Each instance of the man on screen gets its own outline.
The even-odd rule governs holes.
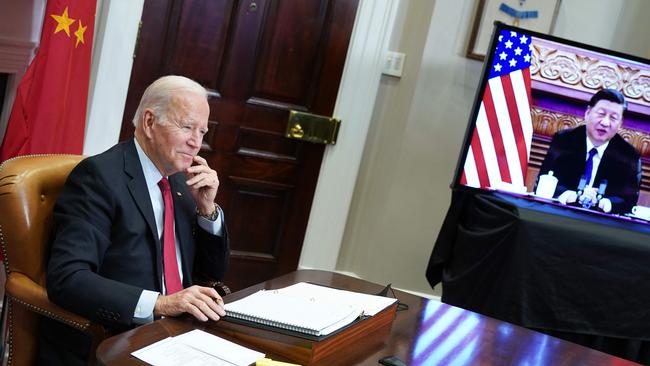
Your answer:
[[[540,176],[552,171],[558,182],[554,196],[563,204],[573,204],[588,208],[599,209],[604,212],[621,214],[629,212],[636,203],[638,198],[641,173],[640,158],[638,151],[617,134],[622,123],[627,104],[624,97],[619,91],[612,89],[603,89],[593,95],[585,112],[585,124],[570,130],[566,130],[556,133],[552,140],[547,154],[540,169]]]

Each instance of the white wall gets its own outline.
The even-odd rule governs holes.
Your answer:
[[[395,41],[394,49],[408,54],[402,79],[385,76],[378,97],[370,133],[337,268],[380,283],[392,282],[394,286],[422,292],[432,292],[423,274],[435,239],[449,202],[450,194],[449,187],[482,65],[463,56],[473,8],[472,0],[452,1],[439,0],[434,3],[416,1],[404,2],[407,7],[400,39]]]
[[[635,55],[650,59],[650,38],[648,35],[650,27],[648,19],[650,12],[650,1],[644,0],[625,0],[625,6],[621,10],[610,48]]]
[[[45,1],[43,0],[26,1],[4,0],[0,0],[0,36],[20,40],[27,40],[38,41],[40,34],[41,26],[40,26],[43,16]]]
[[[563,0],[560,6],[553,34],[562,37],[596,46],[608,48],[612,43],[614,32],[609,30],[616,28],[617,23],[623,2],[620,0]],[[633,3],[638,0],[632,0]],[[627,2],[631,0],[624,0]]]
[[[650,58],[650,37],[647,36],[650,25],[648,21],[648,14],[650,14],[650,1],[644,0],[562,0],[555,28],[553,34],[565,38],[600,47],[643,57]]]
[[[145,0],[103,0],[98,2],[98,9],[96,19],[92,61],[87,112],[87,120],[83,152],[84,155],[94,155],[102,152],[109,148],[118,141],[130,78],[137,32]]]
[[[644,0],[564,0],[561,4],[553,34],[560,37],[600,47],[643,57],[650,58],[650,39],[647,35],[650,28],[648,21],[648,14],[650,14],[650,1]]]

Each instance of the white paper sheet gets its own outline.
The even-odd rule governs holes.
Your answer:
[[[309,283],[301,282],[278,290],[276,291],[293,296],[313,298],[331,301],[355,307],[363,310],[364,315],[374,316],[379,312],[394,303],[397,299],[373,295],[316,285]]]
[[[174,366],[178,365],[191,366],[247,366],[259,359],[265,357],[265,354],[247,348],[200,330],[193,330],[175,337],[170,337],[133,352],[132,355],[154,366]]]

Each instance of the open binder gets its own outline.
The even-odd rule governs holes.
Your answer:
[[[261,290],[244,298],[225,305],[226,315],[225,320],[271,330],[313,340],[320,340],[343,329],[366,317],[373,315],[394,303],[396,299],[358,293],[302,282],[285,288],[272,290]]]

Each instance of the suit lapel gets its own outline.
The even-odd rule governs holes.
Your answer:
[[[587,152],[586,137],[586,128],[584,125],[577,128],[581,129],[580,134],[576,134],[577,139],[572,143],[581,148],[577,149],[571,147],[573,152],[570,158],[571,163],[568,164],[568,166],[574,166],[579,168],[575,170],[575,183],[576,188],[581,178],[585,175],[586,165],[586,156]]]
[[[602,159],[601,159],[594,183],[595,186],[598,187],[606,177],[611,177],[612,175],[610,169],[616,170],[621,168],[618,163],[616,157],[617,152],[619,148],[618,140],[616,139],[620,136],[616,135],[610,140],[609,144],[605,150]]]
[[[160,239],[158,236],[152,205],[141,164],[138,157],[134,141],[132,140],[125,144],[124,157],[125,173],[132,178],[127,185],[130,193],[140,212],[144,218],[154,239],[154,244],[156,256],[156,271],[158,275],[156,276],[159,288],[162,289],[162,285],[161,281],[162,275],[162,255]]]

